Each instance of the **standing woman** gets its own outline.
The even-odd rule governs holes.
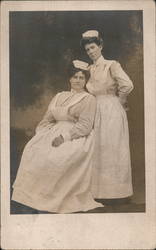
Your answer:
[[[94,161],[92,183],[92,190],[94,198],[101,199],[112,199],[125,198],[130,196],[133,194],[132,183],[131,168],[129,144],[129,136],[127,116],[125,110],[126,98],[133,88],[132,82],[120,65],[119,62],[112,60],[106,60],[101,53],[103,48],[103,41],[99,34],[99,32],[95,30],[89,30],[82,34],[81,45],[85,50],[87,54],[93,63],[90,67],[90,78],[86,86],[90,93],[96,96],[97,103],[97,107],[95,119],[95,132],[96,138],[94,156]]]

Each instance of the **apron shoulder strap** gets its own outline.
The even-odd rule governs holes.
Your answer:
[[[106,69],[109,69],[111,66],[113,62],[116,62],[113,60],[108,60],[106,67]]]
[[[69,108],[73,106],[78,103],[87,96],[90,95],[88,93],[85,93],[81,94],[81,95],[77,97],[78,98],[74,100],[65,107]]]
[[[60,93],[57,93],[55,97],[54,97],[49,105],[48,109],[52,109],[50,108],[55,107],[59,96],[61,95],[61,91]]]

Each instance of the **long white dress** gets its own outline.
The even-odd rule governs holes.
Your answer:
[[[133,194],[131,170],[130,152],[129,145],[129,136],[127,116],[125,110],[121,104],[126,98],[133,88],[133,85],[130,79],[123,70],[118,62],[104,59],[102,55],[90,69],[91,76],[87,84],[88,91],[96,96],[97,103],[97,107],[94,130],[95,130],[95,146],[93,167],[92,188],[92,193],[95,198],[103,199],[122,198],[130,196]]]
[[[16,201],[36,209],[52,212],[61,213],[68,213],[80,211],[86,211],[98,207],[102,207],[103,205],[94,201],[91,191],[92,162],[92,158],[94,147],[94,133],[92,129],[95,109],[95,98],[89,94],[85,92],[74,94],[71,92],[64,92],[57,94],[50,104],[46,115],[37,128],[37,134],[29,141],[24,150],[16,179],[13,186],[13,193],[12,200]],[[53,139],[61,134],[66,134],[67,132],[70,134],[71,138],[67,140],[58,147],[52,147],[52,143]],[[87,106],[93,111],[89,113],[87,111],[85,118],[85,113],[87,110]],[[77,115],[77,122],[73,122],[71,118],[76,118]]]

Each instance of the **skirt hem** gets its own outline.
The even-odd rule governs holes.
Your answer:
[[[91,205],[89,204],[85,206],[86,205],[83,205],[79,207],[71,209],[55,209],[57,208],[53,209],[48,209],[38,206],[37,206],[30,202],[32,201],[25,201],[23,193],[21,194],[22,198],[22,200],[17,194],[13,193],[12,200],[22,204],[30,207],[40,211],[45,211],[55,213],[61,213],[59,214],[69,213],[80,212],[80,211],[84,212],[87,211],[100,207],[104,207],[104,205],[100,203],[93,200],[92,202],[93,204]],[[19,194],[19,191],[18,192]]]

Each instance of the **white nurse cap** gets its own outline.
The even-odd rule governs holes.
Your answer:
[[[97,37],[99,36],[99,32],[95,30],[89,30],[85,32],[82,34],[83,39],[84,38],[95,37]]]
[[[74,60],[73,63],[74,67],[80,69],[84,70],[88,70],[88,66],[89,64],[85,62],[78,60]]]

